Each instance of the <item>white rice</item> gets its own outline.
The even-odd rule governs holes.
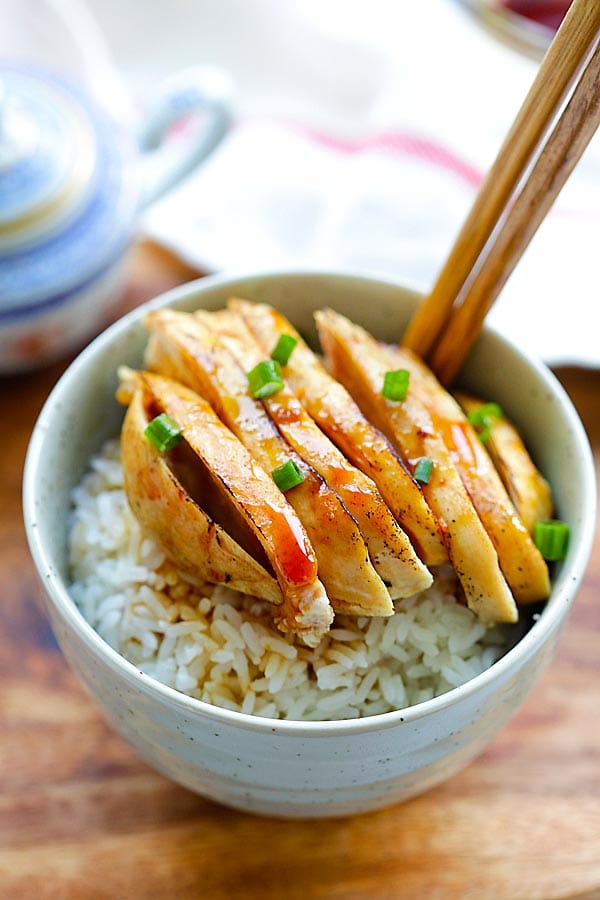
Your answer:
[[[130,510],[123,489],[118,441],[111,441],[92,462],[90,471],[74,492],[70,540],[73,595],[84,616],[111,646],[143,671],[181,692],[218,706],[272,718],[311,720],[356,718],[400,709],[427,700],[459,685],[488,668],[505,650],[506,634],[500,627],[487,631],[454,596],[455,581],[447,573],[439,574],[431,589],[398,604],[396,614],[388,618],[356,618],[337,616],[330,634],[314,649],[309,649],[273,627],[268,604],[221,587],[195,584],[176,570],[153,539],[144,534]]]

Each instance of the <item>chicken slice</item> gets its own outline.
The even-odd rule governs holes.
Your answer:
[[[553,514],[553,504],[550,487],[533,462],[517,430],[504,416],[495,421],[485,446],[512,501],[525,527],[531,533],[536,522],[550,519]],[[454,395],[467,415],[480,409],[485,401],[463,392],[458,392]]]
[[[181,384],[151,373],[136,373],[135,378],[144,395],[144,408],[151,419],[163,411],[176,422],[188,447],[196,457],[191,464],[192,469],[201,467],[210,484],[208,493],[213,492],[231,505],[258,542],[275,574],[282,594],[282,604],[274,608],[275,621],[280,629],[298,634],[309,646],[316,646],[331,624],[334,616],[325,591],[317,576],[317,564],[312,546],[300,521],[272,480],[254,460],[243,445],[222,423],[206,401]],[[190,461],[179,458],[179,462],[190,467]],[[117,396],[122,400],[127,388]]]
[[[547,565],[509,497],[488,453],[457,402],[441,385],[431,370],[409,349],[386,346],[382,348],[390,370],[405,368],[410,374],[410,391],[424,404],[432,418],[434,429],[443,439],[472,502],[497,552],[501,569],[517,603],[529,603],[547,599],[550,591],[549,571]]]
[[[448,557],[436,520],[421,491],[409,473],[388,439],[368,421],[345,387],[329,374],[316,354],[309,348],[300,335],[282,314],[269,305],[236,299],[230,301],[230,307],[242,315],[266,353],[270,352],[281,334],[289,334],[298,341],[285,369],[286,380],[307,411],[323,431],[351,462],[373,480],[395,518],[408,535],[419,556],[427,566],[448,563]]]
[[[431,417],[425,407],[411,391],[402,403],[388,400],[381,393],[385,374],[390,368],[385,351],[377,341],[363,329],[330,309],[316,314],[320,337],[334,375],[346,386],[369,418],[388,435],[409,466],[414,466],[418,459],[425,457],[434,462],[429,482],[423,485],[424,496],[444,529],[450,559],[460,580],[468,605],[484,623],[513,622],[518,619],[516,604],[499,567],[496,551],[477,514],[442,439],[437,434]]]
[[[338,495],[357,523],[364,538],[374,567],[386,585],[392,600],[408,597],[432,585],[432,576],[416,555],[408,539],[392,515],[372,480],[350,463],[313,421],[291,389],[285,384],[283,389],[262,401],[271,419],[285,439],[301,458],[318,472]],[[244,369],[248,371],[268,357],[242,318],[232,310],[223,310],[215,313],[199,312],[195,316],[217,333]]]
[[[152,416],[147,413],[143,390],[138,388],[134,393],[125,417],[121,435],[121,446],[125,491],[132,510],[142,526],[156,537],[171,560],[183,571],[201,581],[226,585],[234,590],[256,596],[276,605],[283,603],[281,590],[273,575],[267,570],[270,566],[260,545],[242,519],[234,529],[230,523],[236,510],[228,510],[226,516],[211,507],[211,516],[205,510],[214,505],[215,492],[211,490],[206,478],[202,482],[198,473],[188,476],[184,469],[192,470],[181,458],[189,448],[184,443],[168,454],[161,454],[146,437],[144,432]],[[238,543],[229,535],[233,530],[245,532]],[[217,522],[228,520],[228,531]],[[253,550],[253,556],[242,546],[241,542]],[[187,489],[193,478],[193,489]]]
[[[246,373],[218,337],[200,321],[188,314],[162,310],[149,315],[146,322],[154,334],[147,351],[147,364],[151,369],[168,371],[205,397],[223,421],[248,449],[256,461],[269,473],[292,458],[305,479],[285,495],[305,527],[317,556],[320,576],[334,610],[352,615],[385,616],[393,614],[393,605],[387,589],[371,563],[366,545],[355,521],[336,494],[313,469],[304,462],[286,442],[270,419],[262,403],[250,396]]]

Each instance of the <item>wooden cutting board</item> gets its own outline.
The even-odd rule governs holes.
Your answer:
[[[283,821],[246,815],[214,805],[156,775],[106,725],[61,656],[41,609],[41,592],[27,548],[21,517],[20,486],[24,455],[33,423],[47,394],[64,367],[64,363],[41,373],[0,380],[1,416],[0,461],[0,899],[173,898],[289,898],[435,898],[537,900],[572,897],[600,898],[600,539],[596,536],[592,560],[573,614],[562,637],[557,658],[524,707],[478,761],[448,783],[402,805],[367,815],[327,821]],[[145,246],[134,258],[124,310],[191,276],[190,271],[154,247]],[[557,373],[578,407],[592,441],[597,468],[600,464],[600,371],[570,370]]]

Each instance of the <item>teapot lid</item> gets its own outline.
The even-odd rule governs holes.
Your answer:
[[[96,147],[90,121],[84,116],[72,97],[55,82],[46,81],[32,74],[9,69],[0,73],[0,194],[2,201],[0,208],[0,231],[5,245],[11,236],[15,242],[27,234],[38,233],[69,213],[80,202],[84,193],[89,187],[96,165]]]
[[[129,239],[138,198],[133,179],[124,177],[124,170],[133,152],[132,141],[81,91],[58,75],[27,68],[2,65],[0,69],[0,319],[20,312],[55,295],[74,288],[112,260]]]

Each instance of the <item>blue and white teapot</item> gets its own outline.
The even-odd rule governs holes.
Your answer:
[[[83,89],[61,76],[44,70],[0,63],[0,374],[36,367],[78,348],[109,321],[122,292],[126,258],[140,212],[199,163],[218,144],[229,124],[228,94],[226,85],[212,77],[215,73],[191,70],[171,81],[159,97],[154,111],[136,138],[101,109]],[[181,120],[192,121],[191,136],[160,144],[165,134]]]

